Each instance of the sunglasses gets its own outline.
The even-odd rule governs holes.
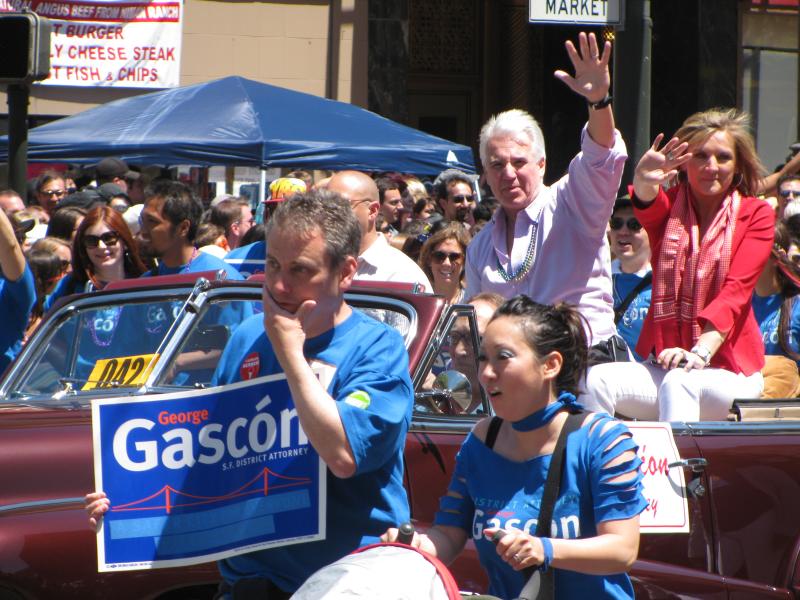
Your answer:
[[[473,199],[473,195],[468,195],[458,194],[460,195],[455,195],[451,197],[452,201],[457,204],[465,203],[471,203]]]
[[[109,231],[99,236],[91,235],[85,235],[83,241],[86,248],[97,248],[101,240],[106,247],[115,246],[119,241],[119,236],[117,233]]]
[[[627,221],[619,217],[612,217],[609,222],[610,229],[614,231],[620,230],[625,224],[629,230],[633,232],[637,232],[641,230],[643,226],[635,217],[630,217]]]
[[[456,345],[460,343],[471,345],[472,341],[472,334],[470,330],[461,331],[457,330],[452,330],[448,337],[448,340],[451,347]]]
[[[60,269],[62,273],[67,271],[69,268],[71,264],[71,262],[67,260],[61,259],[60,262]]]
[[[786,199],[791,198],[795,199],[796,198],[800,198],[800,190],[781,190],[779,193],[782,198]]]
[[[49,197],[62,197],[66,195],[66,190],[41,190],[40,193]]]
[[[449,253],[441,251],[432,251],[431,256],[432,260],[438,263],[442,263],[445,259],[449,259],[451,263],[460,262],[463,258],[463,254],[458,252],[451,252]]]

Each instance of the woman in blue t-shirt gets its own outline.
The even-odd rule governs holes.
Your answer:
[[[760,329],[765,349],[765,365],[761,372],[764,377],[763,398],[776,398],[795,397],[800,391],[800,374],[797,369],[800,364],[800,301],[797,296],[800,291],[800,264],[800,240],[782,220],[775,226],[775,242],[770,256],[756,284],[752,299],[753,312]]]
[[[797,300],[797,296],[800,291],[800,275],[796,271],[799,265],[793,261],[800,260],[800,239],[793,236],[783,222],[777,222],[775,229],[775,243],[769,259],[756,285],[752,301],[755,317],[759,325],[764,342],[766,355],[782,355],[790,358],[800,364],[800,351],[798,336],[800,332],[800,304]]]
[[[517,296],[499,307],[488,324],[481,344],[480,379],[500,420],[490,427],[491,418],[478,423],[461,447],[448,493],[441,499],[434,526],[422,535],[415,534],[412,544],[450,563],[472,537],[490,581],[489,593],[504,598],[517,598],[526,581],[523,568],[554,569],[554,587],[556,598],[633,598],[632,584],[625,573],[637,558],[639,539],[639,514],[645,509],[637,449],[626,426],[605,414],[584,414],[579,428],[568,435],[559,494],[555,503],[549,537],[535,537],[544,486],[556,442],[569,413],[581,408],[574,399],[586,370],[587,346],[583,319],[574,307],[563,304],[554,307],[539,304],[524,296]],[[507,533],[496,545],[490,540],[501,528]],[[390,529],[384,536],[384,541],[396,540],[396,530]]]

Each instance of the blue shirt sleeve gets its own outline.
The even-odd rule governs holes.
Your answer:
[[[4,357],[0,363],[0,371],[6,367],[16,356],[21,349],[21,344],[36,297],[33,275],[27,263],[22,275],[16,282],[3,278],[0,290],[0,304],[4,312],[4,326],[0,332],[0,346]]]
[[[373,338],[371,343],[362,345],[365,350],[353,369],[349,370],[336,387],[335,399],[357,466],[356,475],[383,467],[402,444],[410,422],[413,399],[413,391],[408,371],[408,356],[401,337],[388,327],[381,327],[381,334]]]
[[[646,501],[643,495],[642,475],[640,470],[641,460],[637,453],[638,447],[626,425],[603,414],[597,414],[589,425],[590,429],[587,442],[591,459],[591,466],[589,471],[596,523],[607,521],[628,519],[640,514],[646,507]],[[632,452],[633,456],[613,466],[608,465],[627,452]],[[620,476],[621,481],[611,481]],[[633,477],[626,474],[635,473]]]

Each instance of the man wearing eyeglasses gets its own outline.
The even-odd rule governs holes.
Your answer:
[[[617,199],[609,224],[609,238],[611,250],[615,257],[611,264],[612,274],[612,286],[615,317],[618,333],[624,338],[631,351],[635,347],[650,305],[652,276],[650,262],[650,250],[649,239],[646,231],[634,215],[632,202],[628,196]],[[637,360],[644,359],[636,354]]]
[[[475,207],[472,183],[471,179],[464,173],[455,169],[447,169],[438,176],[435,183],[435,190],[440,208],[445,220],[463,223],[468,227],[473,224],[472,211]]]
[[[225,232],[225,236],[229,249],[233,250],[239,247],[241,240],[244,236],[251,228],[255,224],[255,220],[248,200],[244,198],[231,198],[233,199],[224,200],[213,207],[209,216],[209,221],[214,224],[222,228]]]
[[[416,283],[423,287],[423,291],[432,293],[433,289],[426,275],[418,265],[401,251],[391,246],[385,235],[377,231],[377,221],[380,208],[378,187],[370,177],[358,171],[342,171],[333,176],[325,188],[337,193],[349,201],[359,223],[361,231],[361,240],[358,259],[358,266],[355,276],[355,280],[363,280]]]
[[[65,180],[63,174],[57,171],[51,170],[46,170],[37,178],[36,195],[38,203],[49,216],[54,212],[59,202],[64,199],[67,194]]]
[[[777,184],[778,198],[778,218],[785,220],[796,214],[800,214],[800,175],[794,174],[782,176]]]

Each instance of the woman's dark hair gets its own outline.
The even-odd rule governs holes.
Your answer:
[[[199,225],[197,231],[194,242],[196,247],[200,248],[207,245],[212,245],[216,243],[217,239],[225,234],[225,230],[220,226],[210,222],[204,222]]]
[[[554,351],[559,353],[563,360],[561,369],[556,379],[555,385],[557,392],[566,391],[579,396],[581,382],[584,378],[587,367],[588,345],[585,329],[586,321],[574,305],[562,302],[555,305],[546,305],[538,303],[523,295],[518,295],[505,302],[495,311],[492,320],[502,317],[513,317],[518,319],[524,336],[529,346],[537,357],[541,358]]]
[[[779,266],[776,270],[777,279],[780,286],[780,293],[782,300],[779,310],[778,342],[785,355],[796,361],[800,361],[800,355],[791,348],[789,344],[791,321],[793,306],[796,301],[800,290],[791,279],[784,274],[782,268],[792,269],[792,265]],[[775,246],[780,248],[787,252],[792,244],[800,247],[800,239],[785,223],[778,221],[775,227]],[[775,258],[773,253],[773,260],[780,260]]]
[[[84,244],[84,238],[88,229],[99,223],[103,223],[112,231],[117,233],[123,246],[124,271],[127,278],[137,278],[147,270],[139,255],[138,247],[128,227],[121,214],[110,206],[100,205],[90,210],[87,214],[79,227],[74,240],[72,253],[73,269],[72,275],[75,281],[84,285],[94,273],[94,266],[89,257]]]
[[[36,293],[36,300],[29,319],[34,319],[42,316],[44,312],[44,304],[48,293],[52,287],[54,282],[63,273],[62,269],[61,260],[58,255],[47,250],[41,249],[31,249],[26,254],[26,260],[33,276]]]
[[[438,209],[429,197],[424,197],[414,201],[412,212],[414,219],[419,219],[420,215],[423,211],[429,204],[433,204],[435,207],[433,212],[439,212]]]
[[[71,242],[76,223],[87,214],[87,210],[77,207],[64,207],[58,209],[52,214],[47,228],[46,235],[50,237],[56,237]]]
[[[250,228],[241,239],[239,243],[240,247],[254,243],[258,241],[265,241],[265,225],[262,223],[257,223]]]

